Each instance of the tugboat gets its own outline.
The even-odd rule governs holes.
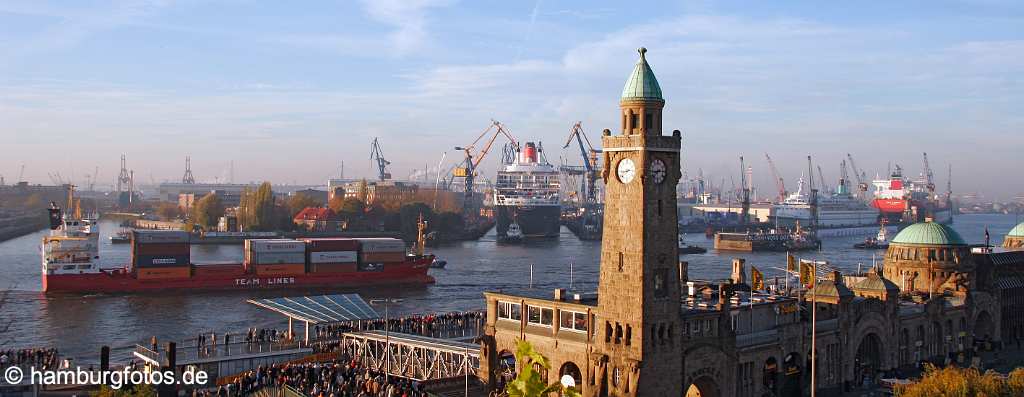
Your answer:
[[[707,249],[699,246],[687,244],[684,240],[685,235],[679,235],[678,240],[678,255],[691,254],[699,254],[706,253]]]
[[[887,241],[887,231],[885,226],[885,222],[883,222],[879,230],[879,231],[875,237],[868,237],[864,242],[855,244],[853,248],[864,249],[887,249],[889,245]]]
[[[512,222],[514,223],[509,224],[506,233],[506,235],[502,242],[510,243],[523,242],[524,236],[521,228],[517,222]]]

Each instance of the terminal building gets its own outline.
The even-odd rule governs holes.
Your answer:
[[[802,396],[811,386],[812,351],[814,358],[815,386],[819,392],[848,390],[887,373],[916,366],[923,361],[971,365],[977,351],[1000,346],[1003,340],[1021,336],[1024,313],[1024,250],[1016,249],[1024,238],[1024,224],[1015,227],[1001,248],[969,245],[956,231],[940,223],[924,222],[908,226],[893,239],[882,264],[863,274],[845,275],[833,270],[818,272],[813,286],[784,289],[779,282],[765,290],[761,282],[748,281],[744,261],[734,260],[731,280],[708,282],[689,280],[686,263],[678,262],[676,185],[680,177],[680,133],[663,134],[662,113],[665,103],[660,87],[641,47],[639,59],[620,97],[619,133],[604,130],[602,178],[605,186],[604,232],[597,294],[556,289],[553,293],[485,292],[487,317],[482,337],[479,376],[492,388],[500,388],[518,371],[513,355],[519,340],[525,340],[550,360],[550,369],[543,375],[550,384],[569,374],[584,396]]]

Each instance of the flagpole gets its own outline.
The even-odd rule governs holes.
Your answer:
[[[811,397],[816,397],[816,319],[816,285],[817,281],[816,270],[817,263],[814,263],[811,274],[812,286],[812,328],[811,361]]]

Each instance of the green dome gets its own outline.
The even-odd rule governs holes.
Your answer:
[[[1012,229],[1009,232],[1007,236],[1012,237],[1024,237],[1024,223],[1020,223]]]
[[[966,243],[960,235],[950,227],[945,225],[933,222],[924,222],[910,225],[898,233],[891,241],[891,243],[898,244],[942,245],[966,245]]]
[[[659,100],[663,101],[662,92],[657,80],[651,68],[645,58],[646,48],[641,47],[638,51],[640,54],[640,58],[637,62],[633,72],[626,83],[621,96],[621,100],[637,100],[635,99]]]

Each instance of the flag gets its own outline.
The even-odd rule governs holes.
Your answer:
[[[800,268],[800,283],[808,287],[813,287],[815,283],[815,266],[812,262],[804,261],[799,262]]]
[[[797,270],[796,262],[795,257],[791,254],[787,253],[787,271],[792,272],[796,272]]]
[[[752,288],[754,290],[764,290],[764,276],[759,270],[752,266],[751,268]]]

